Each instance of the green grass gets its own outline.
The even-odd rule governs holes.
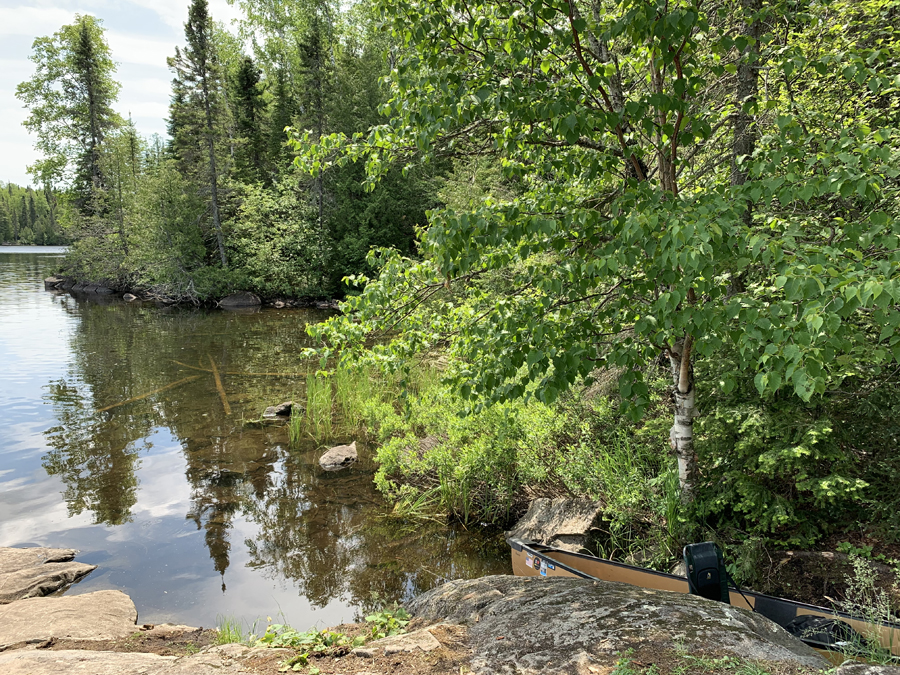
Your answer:
[[[256,634],[257,622],[245,627],[243,622],[231,616],[219,616],[217,619],[217,644],[221,645],[234,643],[250,645],[255,642],[257,638]]]

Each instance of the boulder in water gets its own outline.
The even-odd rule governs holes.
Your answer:
[[[218,306],[224,309],[237,309],[258,307],[262,304],[260,298],[255,294],[247,292],[237,292],[222,299],[218,302]]]
[[[341,445],[333,447],[320,457],[319,462],[322,468],[328,471],[335,471],[343,469],[353,464],[358,458],[355,441],[348,445]]]

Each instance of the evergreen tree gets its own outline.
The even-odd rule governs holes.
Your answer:
[[[88,15],[76,15],[74,24],[64,26],[51,37],[39,37],[34,41],[31,59],[36,64],[36,72],[31,79],[18,85],[16,95],[31,112],[24,125],[37,136],[36,147],[44,156],[28,169],[39,182],[52,185],[71,178],[73,191],[77,196],[77,205],[83,214],[89,215],[97,211],[104,185],[100,162],[100,155],[105,136],[121,122],[112,108],[121,85],[113,79],[115,68],[100,20]]]
[[[185,29],[186,45],[184,50],[176,50],[175,58],[169,58],[169,65],[175,74],[169,122],[173,151],[184,174],[198,181],[208,195],[211,219],[216,240],[217,250],[222,266],[228,266],[221,220],[219,191],[221,162],[217,156],[217,146],[226,135],[223,131],[225,114],[222,75],[217,59],[213,39],[214,28],[206,0],[192,0]]]
[[[246,182],[270,182],[265,166],[266,142],[264,131],[264,119],[267,106],[265,100],[260,70],[251,57],[244,57],[237,72],[232,86],[234,103],[235,122],[238,144],[235,159],[237,177]]]

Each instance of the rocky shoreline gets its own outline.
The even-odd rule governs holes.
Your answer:
[[[129,302],[142,301],[167,305],[190,304],[186,301],[182,301],[164,296],[159,296],[142,289],[119,289],[100,283],[78,281],[76,278],[51,276],[44,279],[45,290],[97,297],[117,297]],[[339,306],[337,300],[330,300],[276,297],[264,299],[253,293],[241,291],[201,304],[228,310],[251,310],[262,307],[337,310]]]
[[[820,655],[765,618],[747,611],[696,597],[644,589],[611,582],[556,578],[493,576],[471,580],[451,581],[418,597],[409,606],[415,618],[406,633],[318,657],[314,654],[296,671],[326,675],[501,674],[669,674],[695,672],[748,672],[790,675],[837,673],[844,675],[899,675],[900,669],[847,663],[836,671]],[[70,671],[92,675],[163,675],[261,673],[280,673],[298,650],[219,643],[217,631],[178,625],[138,625],[138,612],[130,598],[119,590],[105,590],[77,595],[61,594],[96,567],[76,562],[72,549],[0,548],[0,671],[6,675],[47,675]],[[348,625],[335,629],[352,636],[366,631],[366,625]],[[735,670],[740,663],[757,670]]]

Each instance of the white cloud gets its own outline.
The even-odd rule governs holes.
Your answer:
[[[166,118],[169,113],[169,108],[168,103],[155,101],[131,102],[122,100],[118,106],[122,111],[123,117],[128,117],[129,112],[132,118],[146,118],[159,119]]]
[[[0,7],[0,35],[20,35],[32,37],[52,34],[65,24],[70,23],[77,10],[71,10],[53,7],[18,6],[20,7]],[[81,9],[81,13],[89,13]]]
[[[107,37],[114,60],[118,62],[144,65],[157,66],[163,69],[167,67],[167,57],[174,55],[176,43],[175,41],[150,39],[123,33],[108,31]]]
[[[132,4],[155,11],[166,24],[181,32],[186,21],[189,4],[189,0],[130,0]],[[231,21],[240,17],[241,13],[238,8],[230,5],[224,0],[212,0],[209,4],[209,10],[214,20],[230,25]]]

